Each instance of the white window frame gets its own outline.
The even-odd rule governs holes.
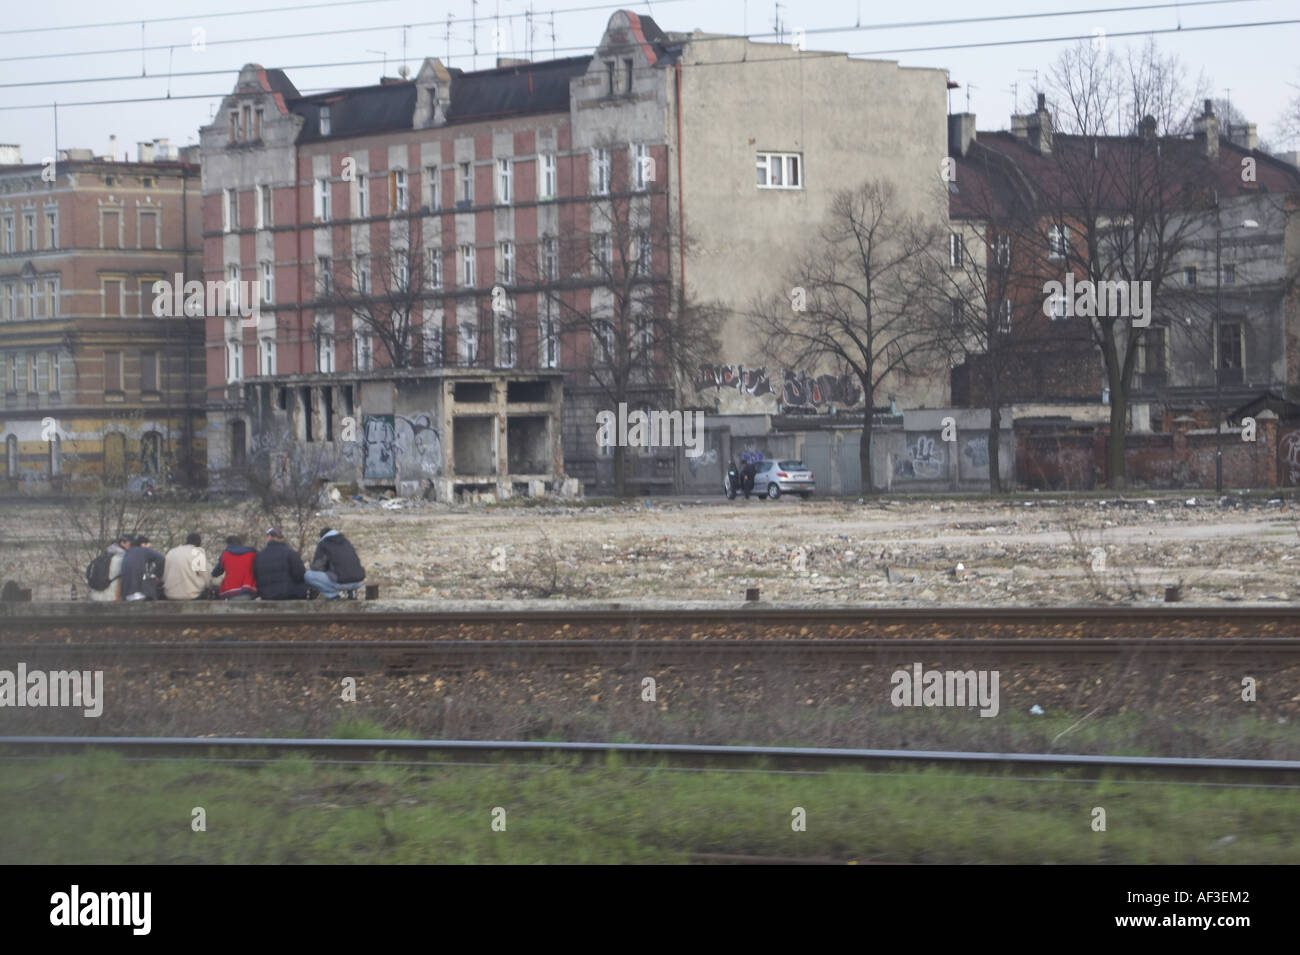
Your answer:
[[[596,363],[603,366],[612,364],[613,360],[616,334],[613,324],[607,320],[597,319],[592,330],[593,344],[593,357]]]
[[[609,149],[600,147],[592,148],[592,158],[591,189],[593,195],[609,195],[611,187],[611,161]]]
[[[652,275],[652,256],[653,246],[648,232],[641,231],[637,233],[637,256],[635,264],[635,276],[647,278]]]
[[[756,158],[756,170],[762,175],[756,177],[756,185],[758,189],[799,190],[805,188],[805,173],[802,153],[760,152]],[[798,180],[791,185],[791,179]]]
[[[57,209],[47,209],[45,212],[45,217],[47,245],[48,249],[59,249],[58,213]]]
[[[955,232],[951,232],[949,236],[949,268],[959,268],[963,266],[964,252],[964,242],[960,233]]]
[[[392,173],[394,189],[394,211],[401,212],[407,211],[409,206],[409,199],[406,173],[405,169],[393,169]]]
[[[357,288],[354,290],[361,295],[369,295],[372,288],[370,259],[368,255],[363,254],[356,257],[357,275]]]
[[[317,373],[331,373],[335,371],[335,340],[333,334],[322,331],[318,328],[316,343],[316,359]]]
[[[541,254],[543,279],[549,281],[556,281],[559,277],[559,247],[557,237],[548,235],[542,237],[542,249]]]
[[[503,241],[498,244],[498,277],[503,284],[512,285],[515,281],[515,250],[514,243],[510,241]]]
[[[223,192],[223,231],[228,233],[238,230],[238,191],[234,188],[226,188]]]
[[[4,216],[3,223],[3,248],[0,248],[0,252],[11,253],[17,251],[15,247],[15,217],[11,214]]]
[[[999,314],[998,331],[1002,334],[1010,334],[1012,329],[1012,318],[1013,304],[1010,298],[1004,298]]]
[[[651,166],[648,143],[635,143],[633,147],[633,174],[634,190],[639,191],[644,191],[648,189],[652,180],[648,175]]]
[[[442,309],[435,309],[432,313],[426,314],[424,321],[421,326],[423,358],[426,367],[441,367],[443,363],[443,323],[446,319]]]
[[[443,289],[443,269],[442,250],[438,248],[429,248],[426,253],[429,270],[430,289]]]
[[[354,331],[353,340],[353,369],[357,371],[373,371],[373,335],[366,331]]]
[[[608,274],[612,271],[612,243],[609,233],[598,233],[596,237],[595,262],[593,264],[597,276]]]
[[[316,262],[318,288],[320,297],[327,297],[333,293],[332,261],[330,257],[324,256],[318,256]]]
[[[507,158],[497,159],[497,202],[504,205],[510,205],[513,197],[513,165],[511,160]]]
[[[329,104],[324,104],[319,107],[319,132],[322,137],[332,135],[332,121],[331,108]]]
[[[1048,259],[1064,259],[1069,255],[1070,243],[1069,225],[1059,225],[1055,223],[1049,226],[1048,235]]]
[[[57,352],[51,352],[49,356],[49,361],[50,375],[47,383],[49,394],[59,394],[62,390],[62,378],[60,356]]]
[[[556,156],[553,152],[540,155],[540,169],[538,181],[538,200],[544,200],[555,199],[557,191],[557,169]]]
[[[457,347],[460,363],[462,367],[471,367],[475,365],[478,359],[478,332],[477,323],[473,321],[468,321],[458,325]]]
[[[314,217],[318,222],[330,222],[331,204],[330,199],[331,183],[329,177],[319,177],[315,180],[316,186],[314,194]]]
[[[475,262],[475,251],[472,244],[461,244],[460,249],[462,286],[466,288],[474,288],[476,283]]]
[[[509,368],[514,368],[518,360],[518,332],[516,324],[511,318],[507,318],[498,324],[499,337],[498,362],[500,367]]]
[[[275,283],[274,266],[271,261],[262,261],[261,266],[262,301],[266,304],[274,304],[275,300]]]
[[[356,205],[358,218],[368,218],[370,213],[369,210],[369,178],[366,174],[359,174],[355,177],[357,202]]]
[[[230,384],[243,380],[243,346],[241,341],[237,339],[231,339],[226,342],[226,383]]]
[[[225,290],[227,298],[227,315],[233,314],[241,306],[241,271],[238,265],[232,264],[227,267],[227,286]]]
[[[549,295],[543,298],[543,313],[539,316],[538,363],[540,368],[550,369],[559,367],[561,354],[559,321],[555,318],[555,302]]]
[[[430,165],[425,167],[425,175],[428,199],[428,209],[437,211],[441,206],[441,177],[438,165]]]
[[[458,175],[460,184],[461,200],[471,206],[474,201],[474,162],[462,162],[459,164]]]
[[[269,185],[259,184],[256,188],[256,228],[262,231],[271,225],[269,213],[271,208],[271,194]]]
[[[998,234],[995,240],[995,258],[996,264],[1000,267],[1005,268],[1009,267],[1011,251],[1010,246],[1010,236],[1006,234]]]
[[[30,251],[38,250],[38,233],[35,212],[23,212],[23,234],[25,246],[25,250]]]
[[[258,339],[258,370],[260,376],[272,376],[276,374],[276,343],[274,338],[270,336],[264,336]]]

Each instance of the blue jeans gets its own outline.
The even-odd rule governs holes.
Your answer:
[[[342,591],[354,591],[361,588],[365,582],[359,582],[343,584],[333,581],[324,571],[307,570],[304,576],[306,584],[317,590],[324,599],[337,599]]]

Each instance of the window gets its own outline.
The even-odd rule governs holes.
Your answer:
[[[540,318],[539,337],[539,367],[549,369],[558,367],[560,362],[560,343],[559,324],[556,318],[557,309],[553,300],[548,295],[543,301],[543,310]]]
[[[1146,328],[1139,340],[1138,365],[1138,370],[1147,374],[1158,374],[1166,372],[1166,330],[1162,327],[1153,325]]]
[[[637,234],[637,246],[636,275],[640,277],[650,277],[652,261],[651,259],[652,247],[649,233],[644,231]]]
[[[499,358],[498,363],[500,367],[511,368],[515,367],[517,360],[517,328],[513,322],[506,321],[501,323],[499,327],[500,335]]]
[[[473,182],[473,167],[471,162],[463,162],[459,164],[460,174],[460,200],[468,205],[473,202],[474,195]]]
[[[335,345],[333,336],[326,333],[320,332],[318,327],[316,338],[316,371],[323,373],[332,373],[335,369]]]
[[[332,264],[329,257],[318,257],[317,262],[317,278],[321,297],[327,297],[332,294],[333,290]]]
[[[396,276],[396,287],[399,292],[408,292],[410,285],[410,255],[407,249],[397,249],[394,253],[397,259]]]
[[[138,222],[138,246],[143,249],[159,249],[158,234],[158,215],[156,210],[140,211]]]
[[[141,443],[141,471],[147,475],[156,475],[160,473],[160,461],[162,454],[162,442],[161,435],[156,431],[149,431],[142,436]]]
[[[951,325],[954,330],[961,330],[964,323],[964,314],[965,310],[963,302],[959,299],[950,299],[951,321]]]
[[[121,317],[123,310],[123,282],[119,279],[104,279],[101,286],[103,299],[104,317]]]
[[[593,334],[593,342],[596,360],[600,364],[608,365],[613,362],[615,334],[614,327],[609,321],[600,320],[595,323]]]
[[[556,155],[547,153],[540,156],[539,199],[553,199],[556,195],[557,176],[556,171]]]
[[[511,204],[513,191],[513,171],[511,159],[498,159],[497,164],[497,201],[502,204]]]
[[[276,347],[275,340],[270,337],[262,337],[258,343],[258,374],[264,376],[276,375]]]
[[[506,284],[513,284],[515,280],[515,257],[514,244],[510,242],[501,242],[498,247],[499,269],[498,274],[501,281]]]
[[[459,326],[457,335],[458,343],[459,359],[462,366],[469,367],[476,364],[478,356],[478,334],[477,325],[473,322],[466,322]]]
[[[157,393],[159,389],[159,356],[157,351],[141,351],[140,356],[140,387],[141,393]]]
[[[442,254],[440,249],[430,249],[426,252],[429,268],[429,280],[431,289],[441,289],[443,286],[443,271]]]
[[[356,291],[363,295],[369,294],[371,290],[371,271],[369,257],[365,255],[361,255],[356,257]]]
[[[243,356],[242,351],[242,343],[236,339],[232,339],[226,342],[226,380],[228,384],[242,380],[242,367]]]
[[[1236,279],[1236,275],[1235,264],[1224,264],[1222,267],[1222,285],[1226,286],[1235,285]]]
[[[4,216],[3,223],[3,228],[0,232],[0,242],[2,245],[0,252],[11,253],[17,251],[15,247],[15,221],[12,215]]]
[[[542,239],[542,272],[545,280],[554,281],[559,278],[559,259],[558,240],[552,236],[547,236]]]
[[[1198,269],[1195,267],[1187,267],[1183,269],[1183,281],[1185,286],[1190,287],[1195,287],[1198,283]]]
[[[104,382],[104,392],[123,392],[123,370],[122,353],[118,351],[104,351],[103,356]]]
[[[36,217],[34,213],[25,213],[23,216],[23,226],[25,250],[37,250]]]
[[[239,229],[238,193],[236,189],[230,188],[225,190],[225,198],[226,196],[224,226],[226,232],[234,231]]]
[[[802,172],[802,154],[786,153],[758,153],[756,162],[757,184],[758,188],[777,189],[803,189]]]
[[[630,93],[632,89],[633,71],[633,60],[626,57],[623,61],[624,85],[624,92]]]
[[[1049,258],[1057,259],[1066,257],[1069,253],[1069,226],[1052,224],[1049,229]]]
[[[1010,266],[1010,237],[1007,235],[997,235],[995,245],[995,260],[997,265],[1004,268]]]
[[[239,265],[230,265],[227,270],[228,282],[226,291],[227,295],[227,315],[233,314],[242,305],[241,271]]]
[[[368,198],[369,188],[368,177],[365,175],[358,175],[355,180],[357,214],[359,218],[365,218],[369,216],[369,209]]]
[[[259,185],[258,190],[258,202],[257,225],[259,229],[270,228],[273,224],[272,190],[270,185]]]
[[[354,337],[354,370],[363,371],[370,371],[373,367],[373,348],[372,335],[368,332],[355,332]]]
[[[37,283],[33,280],[29,280],[24,283],[25,301],[25,309],[27,317],[31,319],[40,317],[40,304],[37,292]]]
[[[319,124],[321,136],[329,136],[332,132],[331,106],[327,105],[322,105],[319,109]]]
[[[960,268],[963,264],[963,253],[964,245],[962,237],[957,233],[950,233],[948,247],[949,255],[949,263],[951,268]]]
[[[441,205],[441,185],[439,169],[436,165],[425,166],[424,179],[426,186],[427,204],[429,209],[434,210],[439,209]]]
[[[640,143],[633,146],[633,178],[635,189],[639,191],[644,191],[649,187],[649,183],[654,180],[653,169],[653,162],[649,154],[649,150],[646,144]]]
[[[275,300],[275,275],[273,262],[268,261],[261,262],[261,294],[262,302],[266,304],[274,304]]]
[[[19,362],[22,356],[13,356],[8,360],[9,368],[8,390],[11,394],[17,392],[21,375]]]
[[[462,265],[462,286],[468,288],[473,288],[475,285],[475,274],[474,251],[473,247],[469,244],[465,244],[460,246],[460,253]]]
[[[442,366],[443,328],[443,312],[438,309],[425,317],[421,332],[424,364],[429,367],[438,367]]]
[[[118,212],[105,210],[101,214],[101,248],[120,248],[121,244],[120,235],[120,221]]]
[[[142,277],[138,281],[139,303],[139,314],[141,318],[163,317],[161,316],[154,316],[153,309],[154,294],[152,289],[155,279]],[[165,311],[161,307],[159,311]],[[170,301],[170,297],[165,300]]]
[[[257,107],[254,112],[254,119],[253,138],[260,141],[262,134],[262,126],[264,118],[264,109],[261,107]]]
[[[29,357],[28,364],[27,389],[29,394],[37,394],[39,391],[39,355],[33,354]]]
[[[330,221],[330,182],[328,178],[317,178],[316,183],[316,188],[314,196],[314,218],[319,221]]]
[[[606,60],[604,63],[606,71],[606,85],[607,95],[614,95],[616,91],[616,79],[617,65],[615,60]]]
[[[62,381],[60,357],[57,353],[50,353],[49,358],[49,366],[50,372],[48,382],[48,390],[50,394],[55,395],[59,394],[62,390]]]
[[[141,184],[142,188],[149,189],[153,188],[154,181],[152,177],[141,177]]]
[[[408,211],[408,196],[406,171],[401,169],[391,171],[394,207],[395,211]]]
[[[998,331],[1002,334],[1010,334],[1012,327],[1011,323],[1012,315],[1012,303],[1010,299],[1004,299],[1000,311],[998,327]]]
[[[45,212],[46,236],[46,247],[49,249],[57,249],[59,246],[57,213],[54,209]]]
[[[231,111],[229,114],[229,138],[232,143],[239,141],[239,116],[238,111]]]
[[[0,292],[0,315],[3,319],[12,321],[17,319],[17,311],[16,288],[13,283],[7,283]]]
[[[596,237],[594,272],[597,276],[608,273],[612,268],[611,236],[607,233],[600,233]]]
[[[1219,369],[1242,369],[1244,366],[1242,325],[1238,323],[1219,323]]]
[[[634,316],[634,330],[638,360],[647,364],[653,359],[655,340],[655,327],[652,316],[644,312],[640,312]]]
[[[241,131],[245,139],[251,138],[252,123],[251,120],[251,105],[245,104],[241,106]]]
[[[592,193],[596,195],[607,195],[610,190],[610,155],[608,149],[598,148],[592,151],[592,177],[591,181]]]

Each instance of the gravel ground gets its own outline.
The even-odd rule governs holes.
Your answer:
[[[565,597],[674,600],[739,599],[748,587],[760,587],[764,600],[822,603],[874,601],[908,604],[1046,605],[1101,601],[1161,601],[1166,587],[1182,583],[1184,599],[1203,603],[1300,599],[1295,567],[1300,536],[1300,507],[1292,500],[1187,498],[1059,499],[1028,495],[1004,500],[887,498],[869,502],[658,499],[632,504],[511,504],[470,509],[418,502],[347,502],[319,512],[311,526],[332,525],[350,535],[384,598],[437,600]],[[56,505],[0,503],[0,529],[7,552],[0,573],[34,587],[37,599],[67,599],[70,585],[85,584],[55,557],[55,537],[66,532]],[[232,505],[207,503],[186,516],[214,542]]]

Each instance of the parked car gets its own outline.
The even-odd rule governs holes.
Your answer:
[[[782,493],[797,493],[802,498],[807,498],[815,491],[815,479],[813,473],[799,460],[773,460],[765,459],[758,464],[754,480],[754,492],[774,500],[779,498]]]

